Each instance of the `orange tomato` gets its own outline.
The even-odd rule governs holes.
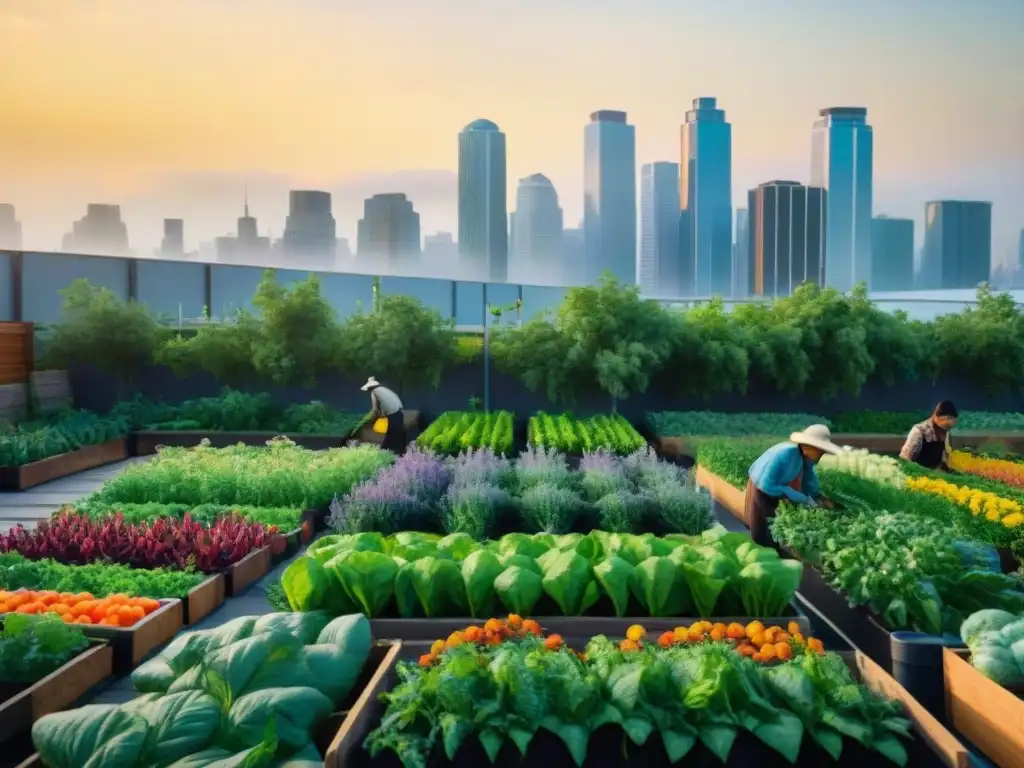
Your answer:
[[[118,619],[115,617],[107,616],[98,622],[100,625],[107,626],[112,626],[116,627],[119,626]]]
[[[10,594],[6,601],[8,605],[11,609],[17,609],[18,606],[31,601],[29,593],[23,592],[15,592]]]
[[[810,638],[807,642],[807,647],[812,651],[817,654],[824,654],[824,649],[822,641],[816,638]]]
[[[419,656],[419,666],[424,667],[428,667],[432,665],[434,661],[434,657],[428,654]]]
[[[484,630],[492,632],[500,632],[505,628],[504,623],[500,619],[492,618],[485,621]]]
[[[46,613],[46,606],[41,602],[35,601],[33,602],[23,604],[17,608],[19,613],[30,614]]]
[[[471,643],[477,643],[482,641],[484,637],[484,631],[478,626],[469,626],[464,632],[465,639]]]
[[[741,624],[734,622],[728,625],[726,633],[730,639],[742,639],[746,637],[745,627]]]
[[[619,648],[623,651],[640,651],[640,645],[636,641],[627,638],[620,642]]]
[[[50,613],[51,612],[62,616],[70,612],[70,607],[63,603],[59,602],[49,606]]]
[[[95,600],[94,596],[90,593],[86,592],[81,592],[76,594],[76,602],[86,601],[87,600]]]
[[[64,604],[69,605],[77,601],[77,596],[73,593],[67,592],[63,592],[59,594],[60,602]]]
[[[746,636],[751,639],[756,635],[764,636],[763,635],[765,628],[762,622],[758,621],[752,621],[746,626],[745,631]]]
[[[152,613],[161,607],[160,601],[150,598],[141,597],[143,598],[135,598],[134,605],[143,608],[146,614]]]
[[[663,632],[658,640],[658,645],[664,648],[672,647],[676,643],[677,639],[674,632]]]
[[[748,635],[749,640],[755,647],[759,648],[764,645],[767,641],[765,637],[764,633],[758,633],[754,635]]]
[[[484,640],[485,644],[491,646],[495,646],[501,644],[502,640],[502,636],[498,633],[486,632]]]
[[[541,626],[535,621],[531,619],[523,620],[522,629],[526,634],[532,634],[538,636],[542,634]]]
[[[736,651],[742,655],[746,657],[750,657],[754,656],[757,652],[755,648],[748,643],[745,643],[737,646]]]
[[[518,630],[522,627],[523,619],[519,615],[515,614],[509,614],[507,620],[507,624],[510,629],[514,630]]]
[[[74,623],[83,624],[91,624],[93,623],[91,619],[88,615],[79,615],[74,618]]]
[[[634,641],[635,642],[640,642],[646,635],[646,629],[640,625],[631,625],[626,632],[626,638]]]
[[[801,627],[799,623],[795,621],[790,621],[787,626],[787,630],[789,634],[794,636],[801,633]]]
[[[12,609],[6,601],[0,601],[0,614],[7,613],[12,611]]]
[[[770,643],[774,643],[777,634],[781,629],[773,625],[765,630],[764,635],[765,642]]]
[[[775,645],[770,643],[765,643],[760,649],[760,654],[767,659],[771,659],[775,658],[776,654],[775,649]]]
[[[764,656],[759,652],[755,652],[751,657],[755,662],[764,663],[766,660]]]
[[[716,625],[710,632],[709,636],[712,641],[719,642],[726,638],[726,633],[724,629]]]
[[[75,604],[72,612],[77,616],[90,614],[97,606],[97,601],[93,600],[81,600]]]
[[[701,628],[696,623],[687,631],[687,641],[691,643],[696,643],[701,642],[704,638],[704,634]]]
[[[69,612],[61,615],[61,619],[66,623],[74,623],[75,616]]]
[[[5,590],[0,590],[0,602],[6,602],[11,593]]]
[[[775,655],[781,660],[788,660],[792,658],[792,646],[787,642],[779,642],[775,644]]]
[[[552,634],[544,640],[545,647],[549,650],[555,651],[562,647],[563,643],[563,638],[557,634]]]
[[[39,594],[37,599],[45,605],[48,605],[59,602],[59,593],[51,591],[47,591]]]

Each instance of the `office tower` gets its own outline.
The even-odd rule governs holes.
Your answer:
[[[87,254],[118,255],[123,256],[129,255],[129,243],[127,229],[121,218],[119,205],[89,203],[87,207],[86,215],[73,223],[71,232],[63,238],[63,251]]]
[[[733,249],[732,278],[732,296],[738,298],[745,298],[749,296],[750,288],[750,249],[749,218],[748,209],[742,208],[735,210],[735,239]]]
[[[873,194],[873,130],[867,123],[867,109],[859,107],[834,107],[820,110],[818,120],[814,123],[812,139],[811,185],[827,191],[827,221],[824,280],[826,285],[846,292],[862,281],[871,286],[871,238]]]
[[[394,262],[420,256],[420,216],[414,209],[411,201],[402,193],[383,193],[364,200],[364,217],[358,221],[357,248],[357,257]]]
[[[992,237],[992,206],[991,202],[946,200],[925,203],[925,216],[924,248],[915,287],[922,289],[974,289],[979,283],[989,281],[992,267],[991,243]]]
[[[731,292],[732,270],[731,128],[724,111],[718,108],[716,98],[703,97],[694,99],[691,110],[686,113],[685,123],[681,128],[681,164],[680,195],[681,217],[686,219],[681,225],[681,247],[686,253],[684,261],[688,270],[693,268],[692,289],[696,296],[727,295]],[[684,286],[689,290],[691,281],[688,275],[684,279]]]
[[[160,255],[167,258],[181,258],[184,254],[184,219],[170,218],[164,219],[164,232],[160,250]]]
[[[321,262],[333,262],[336,248],[336,223],[332,213],[332,202],[330,193],[321,191],[293,190],[289,192],[289,210],[281,243],[282,249],[287,256],[298,256]]]
[[[628,121],[624,111],[601,110],[591,114],[584,136],[584,229],[585,249],[584,280],[589,283],[595,283],[605,271],[609,271],[623,284],[635,284],[637,251],[635,129]]]
[[[640,243],[638,261],[639,283],[642,294],[649,297],[670,298],[680,296],[682,291],[679,234],[680,198],[679,165],[671,162],[656,162],[641,166],[640,191]]]
[[[229,263],[233,262],[261,266],[270,266],[271,242],[269,237],[259,237],[258,232],[258,223],[256,218],[250,215],[246,190],[243,206],[243,215],[236,219],[236,236],[224,236],[215,238],[215,245],[218,261]]]
[[[508,226],[507,203],[506,138],[495,123],[485,119],[478,119],[467,125],[459,134],[458,209],[458,240],[460,256],[460,269],[464,278],[501,282],[507,280],[508,258]]]
[[[16,213],[15,208],[12,204],[0,203],[0,249],[20,250],[22,246],[22,230],[20,222],[16,218]]]
[[[512,217],[509,272],[518,282],[547,282],[547,278],[561,277],[563,214],[556,191],[551,181],[543,174],[533,174],[519,180],[516,198],[516,209]]]
[[[560,274],[561,276],[560,283],[567,286],[586,284],[585,273],[585,262],[586,258],[585,243],[585,231],[583,222],[580,222],[577,228],[564,229],[562,241],[563,254]]]
[[[748,192],[750,263],[749,294],[753,296],[788,297],[799,284],[806,282],[820,283],[821,267],[824,250],[824,233],[827,227],[826,211],[828,195],[821,188],[805,186],[793,181],[769,181]]]
[[[872,254],[871,283],[870,287],[872,291],[908,291],[914,289],[914,221],[910,219],[896,218],[880,215],[872,220]]]

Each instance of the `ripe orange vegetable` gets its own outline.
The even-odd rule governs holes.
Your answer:
[[[810,638],[807,642],[807,647],[812,651],[817,654],[824,654],[824,649],[822,641],[816,638]]]
[[[717,624],[709,634],[710,640],[717,642],[724,640],[726,637],[726,632],[724,628],[720,628]]]
[[[801,632],[801,628],[799,623],[795,621],[790,621],[787,626],[787,630],[790,634],[795,636]]]
[[[527,634],[532,634],[538,636],[542,634],[540,625],[535,621],[531,619],[525,619],[522,624],[522,631]]]
[[[424,654],[419,657],[419,666],[423,667],[427,667],[431,666],[434,662],[434,657],[429,654]]]
[[[774,647],[776,657],[781,660],[788,660],[792,658],[792,646],[787,642],[777,642]]]
[[[466,639],[462,632],[455,631],[449,636],[446,642],[446,648],[453,648],[465,643]]]
[[[757,653],[757,649],[749,643],[745,643],[740,645],[736,647],[737,652],[746,657],[752,657]]]
[[[658,638],[658,645],[664,648],[669,648],[676,644],[677,638],[674,632],[665,632]]]
[[[775,658],[776,654],[775,645],[770,643],[765,643],[760,649],[760,653],[765,659],[770,660]]]
[[[484,630],[477,626],[469,626],[464,631],[464,635],[467,642],[473,643],[477,643],[483,640],[484,636]]]
[[[760,652],[756,652],[750,657],[756,662],[762,663],[765,662],[765,658]]]
[[[751,639],[756,635],[763,636],[765,628],[762,622],[758,621],[752,621],[746,626],[745,631],[746,636]]]
[[[631,639],[627,638],[620,642],[619,648],[623,651],[639,651],[640,647],[639,643]]]
[[[764,633],[765,642],[770,643],[776,642],[776,636],[780,630],[778,627],[773,626],[767,628]]]
[[[501,632],[506,627],[500,619],[492,618],[486,621],[484,625],[484,630],[491,632]]]
[[[728,625],[726,634],[731,639],[742,639],[746,637],[745,626],[736,622],[734,622]]]
[[[517,631],[521,629],[523,624],[523,619],[519,615],[515,614],[510,614],[507,619],[507,624],[510,629]]]
[[[631,625],[626,632],[626,638],[638,643],[646,636],[646,630],[641,625]]]
[[[557,650],[563,646],[563,638],[557,634],[552,634],[545,639],[544,643],[546,648],[553,651]]]

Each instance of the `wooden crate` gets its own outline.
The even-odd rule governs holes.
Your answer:
[[[43,412],[66,409],[72,407],[73,399],[68,372],[61,370],[50,370],[48,371],[36,371],[30,374],[30,384],[36,407]]]
[[[33,323],[11,322],[0,322],[0,385],[11,384],[23,384],[28,381],[34,362],[34,327]]]
[[[75,474],[82,471],[126,459],[128,455],[125,438],[119,438],[101,444],[85,446],[76,450],[16,467],[0,467],[0,491],[22,491],[53,480]]]
[[[213,574],[189,591],[182,603],[183,613],[183,625],[191,626],[196,624],[211,613],[225,601],[226,582],[223,574]]]
[[[162,599],[160,607],[130,627],[115,627],[100,625],[78,625],[87,636],[105,640],[113,649],[114,674],[118,676],[130,674],[149,654],[172,639],[183,627],[183,614],[182,601],[177,599]]]
[[[238,596],[250,586],[261,579],[271,570],[272,558],[269,546],[263,546],[253,551],[223,571],[226,584],[226,594],[229,598]]]
[[[33,723],[43,716],[66,709],[99,683],[111,676],[113,667],[113,655],[111,647],[102,641],[92,641],[91,646],[56,670],[18,693],[0,702],[0,743],[30,729]]]
[[[960,733],[988,758],[1002,768],[1024,768],[1024,701],[1014,693],[984,676],[970,665],[970,651],[943,649],[943,666],[947,713],[950,726]]]

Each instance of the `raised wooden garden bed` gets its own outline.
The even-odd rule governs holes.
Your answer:
[[[970,664],[970,651],[944,649],[943,654],[943,672],[948,724],[997,765],[1003,768],[1021,768],[1024,764],[1024,700],[1020,696],[1024,691],[1012,691],[987,678]]]
[[[30,729],[34,722],[45,715],[67,709],[94,687],[111,676],[113,669],[113,650],[107,643],[95,639],[90,647],[47,676],[32,684],[0,683],[0,745]]]
[[[226,595],[231,598],[239,595],[269,572],[272,564],[271,550],[267,545],[251,552],[242,559],[225,569],[223,573],[225,580]]]
[[[128,455],[125,438],[119,438],[101,444],[88,446],[69,452],[28,464],[14,467],[0,467],[0,491],[21,491],[44,483],[89,469],[126,459]]]
[[[182,621],[185,626],[191,626],[196,624],[215,610],[225,601],[226,583],[223,574],[213,574],[189,591],[182,603],[183,614]]]
[[[113,650],[113,660],[114,674],[119,676],[129,674],[153,651],[168,642],[183,627],[183,605],[181,600],[175,599],[160,600],[160,608],[146,616],[130,627],[115,627],[99,625],[78,625],[88,637],[101,639],[107,642]]]

